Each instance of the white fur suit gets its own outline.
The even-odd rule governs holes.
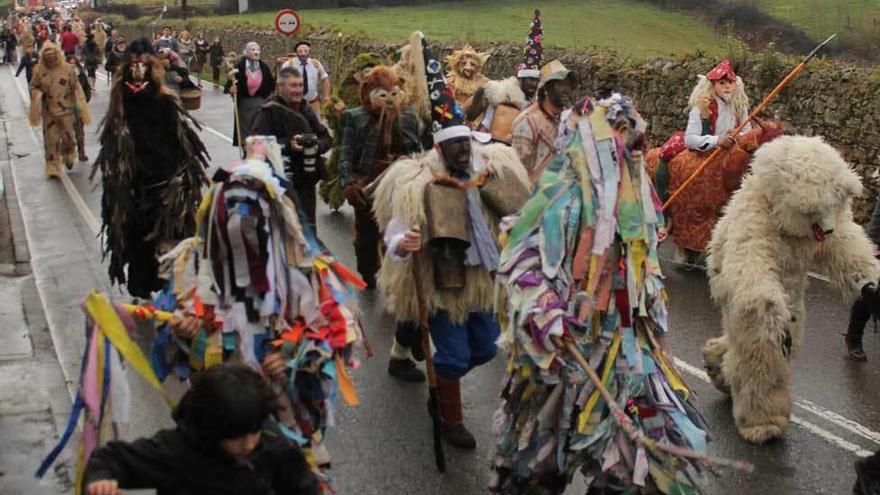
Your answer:
[[[741,436],[751,442],[760,443],[782,435],[788,425],[791,408],[789,350],[800,343],[805,319],[804,296],[809,270],[828,275],[833,285],[851,303],[865,283],[879,280],[880,266],[874,256],[874,247],[861,227],[852,221],[851,200],[863,192],[860,180],[836,150],[817,137],[786,136],[764,145],[754,155],[750,173],[733,197],[713,234],[709,249],[708,270],[712,295],[722,314],[723,336],[709,340],[703,350],[707,371],[718,389],[732,394],[734,418]]]

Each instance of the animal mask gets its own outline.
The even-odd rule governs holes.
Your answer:
[[[404,104],[405,94],[403,88],[406,82],[393,69],[387,66],[376,66],[363,78],[361,85],[361,104],[371,112],[390,112],[399,114]]]
[[[48,69],[53,69],[59,66],[63,60],[63,55],[58,46],[50,42],[45,42],[40,55],[40,60]]]

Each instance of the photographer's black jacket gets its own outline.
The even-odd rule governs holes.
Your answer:
[[[249,135],[274,135],[282,147],[282,154],[290,159],[288,166],[288,174],[294,183],[315,182],[322,177],[299,177],[298,172],[302,170],[302,153],[292,151],[290,146],[292,137],[299,134],[315,134],[318,139],[318,151],[321,156],[330,149],[332,142],[329,132],[309,105],[304,102],[300,102],[294,106],[289,106],[277,95],[272,95],[260,108],[255,116]],[[318,157],[319,170],[323,171],[323,157]]]

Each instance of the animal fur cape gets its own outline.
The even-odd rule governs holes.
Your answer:
[[[426,186],[433,181],[435,175],[447,175],[446,167],[435,149],[424,154],[403,158],[392,164],[379,184],[374,195],[374,211],[377,222],[384,231],[392,217],[408,225],[419,225],[426,233],[426,221],[424,198]],[[433,284],[433,262],[429,249],[424,249],[414,255],[419,257],[424,292],[429,314],[438,310],[446,310],[454,322],[464,321],[471,312],[489,310],[493,307],[493,275],[481,267],[466,267],[465,289],[450,291],[436,290]],[[401,261],[393,260],[390,252],[386,252],[378,277],[378,285],[388,304],[387,310],[399,320],[418,320],[418,304],[412,272],[412,257]],[[485,145],[472,141],[473,153],[494,175],[512,174],[530,190],[531,186],[525,169],[512,149],[504,145],[496,143]],[[489,225],[497,232],[498,218],[483,205],[483,211]]]
[[[514,75],[510,77],[502,80],[490,81],[483,86],[484,95],[489,104],[489,107],[495,107],[500,104],[505,103],[511,104],[522,110],[530,104],[520,86],[519,81]]]

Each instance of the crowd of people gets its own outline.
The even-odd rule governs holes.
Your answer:
[[[503,349],[510,356],[500,406],[494,420],[497,438],[491,461],[493,493],[562,493],[579,470],[589,482],[588,494],[692,492],[712,461],[707,453],[708,427],[691,401],[692,393],[673,365],[658,245],[668,237],[677,247],[677,259],[686,267],[708,266],[714,297],[722,301],[729,274],[719,253],[706,259],[716,224],[726,225],[724,208],[741,187],[752,157],[776,165],[771,149],[794,145],[815,151],[832,171],[845,166],[818,144],[780,138],[778,122],[752,127],[745,83],[727,58],[701,75],[691,95],[685,128],[656,149],[647,149],[646,125],[633,100],[610,89],[579,97],[577,75],[559,60],[543,61],[543,21],[536,10],[520,62],[505,79],[491,80],[482,73],[488,55],[466,45],[441,59],[421,32],[414,32],[392,66],[378,53],[357,54],[336,85],[305,39],[288,56],[266,63],[258,42],[248,42],[239,53],[225,53],[220,37],[165,27],[151,38],[125,39],[112,26],[46,10],[35,16],[10,15],[3,29],[4,63],[13,63],[18,46],[31,93],[30,121],[43,127],[47,177],[57,177],[85,156],[83,129],[91,120],[88,101],[102,62],[111,82],[111,102],[103,120],[93,173],[101,172],[103,237],[110,278],[151,309],[171,312],[155,337],[153,370],[160,379],[174,374],[193,383],[174,412],[176,428],[130,444],[117,442],[88,451],[82,487],[88,495],[116,494],[119,488],[159,487],[161,493],[233,493],[246,482],[250,493],[318,493],[329,489],[330,454],[324,445],[337,394],[350,404],[358,402],[346,370],[358,365],[354,351],[365,344],[354,291],[378,289],[397,323],[386,370],[395,380],[430,382],[443,439],[459,449],[477,448],[463,415],[461,381]],[[787,359],[798,314],[795,285],[780,286],[779,301],[757,301],[749,316],[763,323],[781,314],[790,318],[768,349],[730,332],[746,316],[726,307],[723,338],[709,340],[704,351],[709,375],[719,389],[733,395],[735,421],[742,437],[757,444],[784,434],[790,409]],[[880,305],[879,266],[867,237],[828,246],[830,269],[857,296],[846,344],[849,358],[863,363],[862,327]],[[209,157],[180,95],[202,86],[201,74],[210,67],[212,84],[231,97],[233,141],[242,158],[207,178]],[[340,264],[320,241],[315,212],[319,196],[336,209],[347,201],[353,209],[357,274]],[[668,207],[702,160],[716,149],[724,158]],[[821,242],[833,232],[817,209],[807,221],[808,236]],[[874,493],[876,465],[861,463],[857,493]],[[846,184],[832,200],[816,209],[845,205],[856,187]],[[771,384],[748,376],[761,365],[783,377]],[[851,221],[851,213],[841,207],[838,225]]]

